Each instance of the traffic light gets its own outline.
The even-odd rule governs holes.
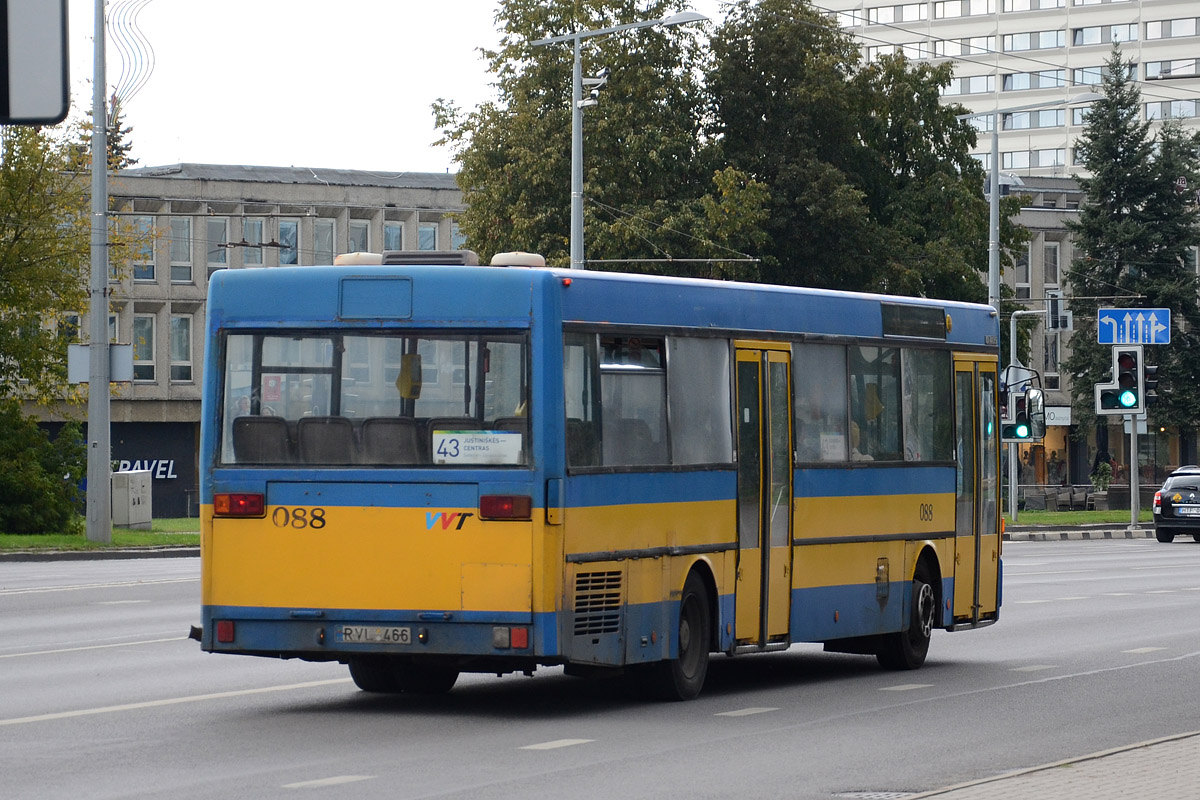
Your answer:
[[[1113,361],[1111,382],[1095,385],[1095,413],[1099,415],[1111,415],[1140,414],[1145,412],[1145,404],[1143,370],[1143,349],[1141,345],[1119,345],[1113,347],[1112,357]]]
[[[1033,439],[1033,428],[1030,418],[1030,411],[1027,399],[1027,392],[1009,392],[1010,410],[1009,419],[1001,425],[1001,440],[1005,442],[1025,442]]]
[[[1156,391],[1158,383],[1158,377],[1159,365],[1143,365],[1142,386],[1142,393],[1146,407],[1156,404],[1159,398]]]

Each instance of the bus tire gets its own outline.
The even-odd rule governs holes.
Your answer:
[[[926,658],[938,607],[938,603],[932,580],[924,564],[919,564],[912,582],[912,598],[908,628],[899,632],[883,635],[876,656],[881,667],[890,670],[913,670],[922,666]]]
[[[407,663],[396,668],[395,677],[398,684],[403,692],[426,694],[443,694],[449,692],[455,684],[459,676],[459,671],[448,666]]]
[[[349,658],[348,665],[351,676],[356,686],[363,691],[375,693],[398,693],[404,691],[397,679],[397,672],[395,666],[388,659],[381,657],[368,657]]]
[[[711,638],[711,608],[704,582],[694,570],[686,579],[679,605],[679,623],[677,633],[677,657],[655,665],[654,683],[657,695],[664,700],[691,700],[698,696],[704,683],[708,667]]]

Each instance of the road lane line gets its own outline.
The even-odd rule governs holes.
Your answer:
[[[904,684],[887,687],[881,687],[879,691],[907,691],[925,688],[931,688],[933,684]]]
[[[166,699],[60,712],[9,719],[0,719],[0,727],[23,724],[75,718],[134,710],[164,707],[174,705],[224,699],[350,683],[351,678],[342,678],[268,687],[171,698]]]
[[[333,786],[375,779],[376,776],[356,775],[346,775],[287,784],[280,787],[287,789],[297,789],[320,788]]]
[[[732,711],[720,712],[716,713],[715,716],[736,717],[747,716],[776,711],[781,710],[777,707],[751,707]]]
[[[1056,665],[1043,665],[1040,664],[1036,665],[1031,665],[1009,669],[1010,671],[1019,672],[1033,672],[1056,668]]]
[[[136,645],[183,641],[190,637],[185,636],[109,644],[84,646],[7,654],[0,654],[0,659],[30,656],[47,655],[131,646]]]
[[[10,596],[28,594],[79,591],[93,589],[124,588],[192,582],[199,582],[200,578],[159,579],[73,585],[49,587],[33,587],[17,589],[0,589],[0,596]]]
[[[550,750],[593,742],[595,740],[587,739],[562,739],[536,744],[523,746],[518,749],[533,750]]]
[[[1143,654],[1165,650],[1165,647],[1147,646],[1149,647],[1144,647],[1120,651],[1129,654]]]

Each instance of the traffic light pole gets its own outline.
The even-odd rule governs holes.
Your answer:
[[[1131,414],[1127,417],[1130,425],[1130,460],[1129,473],[1131,522],[1127,531],[1136,536],[1143,534],[1138,524],[1140,508],[1139,466],[1137,432],[1137,414]]]
[[[1019,475],[1018,466],[1018,448],[1016,442],[1010,442],[1008,451],[1009,483],[1009,509],[1011,522],[1015,524],[1018,519],[1019,489],[1018,480]],[[1014,311],[1010,317],[1010,359],[1009,366],[1023,367],[1017,357],[1017,317],[1024,316],[1045,315],[1047,310],[1024,310]]]

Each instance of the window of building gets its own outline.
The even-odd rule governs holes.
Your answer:
[[[263,262],[263,253],[262,249],[264,228],[264,220],[260,218],[243,219],[243,236],[242,243],[243,263],[247,266],[261,266]]]
[[[192,282],[192,219],[188,217],[171,217],[170,222],[170,276],[172,282]]]
[[[383,229],[384,243],[383,248],[385,251],[404,250],[403,223],[399,222],[384,222]]]
[[[1171,119],[1185,119],[1197,117],[1197,100],[1176,100],[1155,102],[1145,104],[1146,120]]]
[[[437,250],[437,243],[438,223],[433,223],[421,222],[418,227],[418,250]]]
[[[991,93],[995,91],[995,75],[984,75],[982,76],[972,76],[952,79],[942,91],[942,95],[950,95],[984,93]]]
[[[1046,31],[1010,34],[1004,35],[1002,39],[1004,52],[1010,52],[1056,48],[1065,46],[1066,40],[1065,30],[1052,30]]]
[[[335,238],[335,220],[328,218],[317,218],[314,222],[313,232],[314,236],[314,263],[323,265],[332,264],[336,253]]]
[[[1017,299],[1029,299],[1031,295],[1030,292],[1030,267],[1029,250],[1026,248],[1016,254],[1014,268],[1014,284],[1015,294]]]
[[[1156,79],[1166,77],[1195,76],[1200,75],[1198,68],[1200,59],[1192,59],[1149,62],[1145,63],[1145,78],[1150,79]]]
[[[155,378],[155,325],[156,319],[154,315],[135,314],[133,320],[133,341],[134,381],[139,382],[153,382]]]
[[[934,18],[938,19],[980,15],[995,13],[996,7],[995,0],[935,0],[934,5]]]
[[[868,61],[873,61],[883,56],[900,53],[909,59],[922,59],[929,58],[932,54],[932,50],[928,42],[905,43],[871,46],[866,48],[866,57]]]
[[[1059,332],[1046,330],[1044,334],[1044,376],[1046,388],[1050,390],[1056,390],[1060,388],[1060,378],[1059,371],[1061,342]]]
[[[1109,3],[1117,3],[1132,2],[1132,0],[1072,0],[1072,5],[1077,6],[1087,6],[1104,4]]]
[[[133,277],[135,281],[155,281],[155,245],[156,231],[153,216],[137,216],[132,219],[132,234],[134,238],[132,252],[132,265]]]
[[[1146,40],[1197,36],[1197,18],[1183,18],[1179,19],[1146,22]]]
[[[1073,29],[1072,41],[1075,46],[1098,44],[1106,44],[1137,41],[1138,37],[1138,24],[1128,24],[1105,26],[1097,26]]]
[[[300,222],[295,219],[281,219],[279,223],[279,265],[295,265],[299,263],[298,254],[299,234]]]
[[[1004,12],[1013,12],[1059,8],[1065,7],[1065,0],[1004,0]]]
[[[207,263],[209,268],[213,269],[227,266],[228,240],[228,219],[223,217],[210,217],[206,219],[207,237]]]
[[[922,2],[899,5],[877,7],[867,9],[867,19],[870,24],[888,24],[927,20],[927,4]]]
[[[466,242],[466,237],[461,231],[459,224],[456,222],[451,222],[451,250],[458,250],[464,249]]]
[[[968,55],[979,55],[996,52],[996,36],[982,36],[957,39],[934,40],[933,44],[935,55],[939,57],[954,57]]]
[[[1057,288],[1060,282],[1059,253],[1060,247],[1058,242],[1044,242],[1043,247],[1044,283],[1046,289]]]
[[[170,321],[170,381],[175,382],[192,382],[192,370],[191,337],[193,316],[189,314],[172,314]]]
[[[1023,73],[1011,73],[1003,76],[1003,91],[1012,91],[1043,88],[1059,88],[1066,85],[1066,70],[1058,69]]]
[[[348,228],[349,240],[349,252],[370,252],[369,229],[369,221],[365,220],[350,220]]]

